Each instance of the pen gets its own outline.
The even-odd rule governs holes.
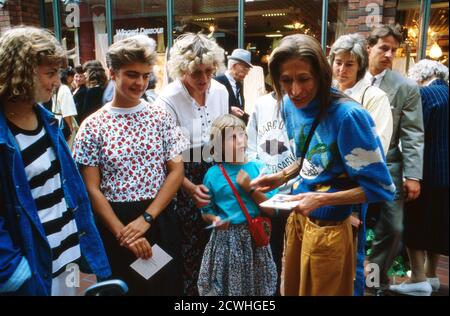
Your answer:
[[[264,174],[267,170],[267,166],[264,166],[260,171],[257,177],[259,177]]]
[[[224,219],[214,223],[204,228],[206,229],[210,229],[218,226],[222,224],[230,221],[240,215],[240,213],[236,213]]]

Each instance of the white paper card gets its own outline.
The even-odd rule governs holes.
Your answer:
[[[282,210],[290,210],[297,206],[299,203],[299,201],[287,201],[287,199],[292,197],[292,195],[282,194],[276,194],[271,198],[259,204],[262,207],[277,209]]]
[[[169,262],[173,259],[173,258],[156,244],[152,245],[152,257],[146,260],[139,258],[129,266],[136,271],[147,280],[163,267]]]

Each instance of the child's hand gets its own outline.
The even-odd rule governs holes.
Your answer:
[[[216,216],[212,223],[215,227],[216,230],[227,230],[229,228],[230,222],[231,221],[225,221],[224,223],[220,217],[221,216]]]
[[[207,187],[202,184],[198,185],[193,185],[189,193],[191,196],[193,200],[196,207],[199,208],[203,207],[209,204],[210,202],[210,197],[208,194],[209,191]]]
[[[251,180],[249,176],[245,171],[241,169],[238,174],[236,178],[236,181],[243,190],[247,192],[250,191],[250,182]]]

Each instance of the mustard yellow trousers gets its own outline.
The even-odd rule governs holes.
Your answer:
[[[287,220],[285,236],[284,281],[284,295],[291,296],[352,296],[356,265],[356,257],[352,227],[348,219],[329,226],[319,221],[315,221],[293,212]]]

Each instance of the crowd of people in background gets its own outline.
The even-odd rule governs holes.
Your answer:
[[[0,36],[0,295],[75,295],[77,291],[65,282],[68,265],[78,264],[84,273],[96,274],[98,281],[117,278],[127,283],[130,295],[201,295],[272,296],[363,295],[369,289],[376,295],[394,294],[428,296],[441,285],[436,273],[440,255],[448,255],[448,68],[436,61],[425,59],[412,66],[407,78],[391,69],[395,54],[402,42],[402,35],[394,25],[376,25],[367,38],[359,34],[342,35],[333,44],[327,57],[316,38],[301,34],[285,36],[273,50],[268,63],[273,90],[257,99],[250,114],[246,109],[243,81],[253,66],[250,51],[237,48],[228,57],[214,39],[202,34],[185,33],[174,41],[166,65],[171,82],[155,93],[155,41],[141,34],[112,43],[106,54],[107,68],[94,59],[68,68],[65,52],[51,32],[33,27],[16,27]],[[151,259],[156,244],[173,259],[147,281],[129,266],[137,259]],[[387,272],[404,246],[407,250],[412,276],[402,284],[393,284]],[[277,193],[289,195],[288,201],[297,203],[290,211],[259,206]],[[379,282],[372,290],[365,287],[364,260],[379,266]],[[366,218],[376,218],[371,254],[366,258]],[[260,245],[254,228],[262,224],[267,242]]]

